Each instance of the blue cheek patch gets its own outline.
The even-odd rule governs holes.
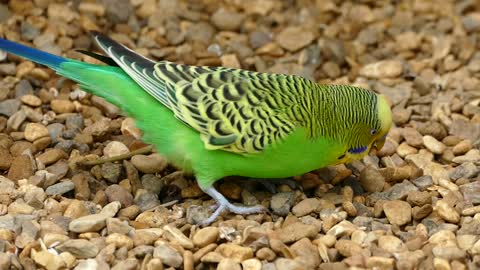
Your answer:
[[[361,146],[357,147],[353,147],[348,150],[348,152],[352,153],[353,154],[359,154],[367,150],[369,148],[366,146]]]

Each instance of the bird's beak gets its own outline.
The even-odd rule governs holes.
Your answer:
[[[377,152],[381,150],[382,149],[384,145],[386,140],[386,136],[382,136],[382,137],[374,142],[374,147],[376,148]]]

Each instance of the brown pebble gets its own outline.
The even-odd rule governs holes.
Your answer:
[[[336,242],[335,247],[339,252],[342,256],[349,257],[350,257],[356,254],[360,254],[364,251],[363,250],[358,244],[350,240],[345,240],[341,239]]]
[[[45,152],[37,157],[37,160],[46,165],[49,165],[54,163],[63,158],[67,158],[67,155],[63,150],[56,148],[52,149],[50,149]]]
[[[199,262],[202,257],[203,257],[208,253],[216,249],[218,245],[215,243],[213,243],[208,245],[204,247],[203,247],[198,250],[193,254],[194,262],[197,263]]]
[[[71,113],[75,111],[75,106],[71,101],[67,100],[62,100],[56,99],[51,101],[51,107],[53,111],[60,114],[65,113]]]
[[[410,222],[411,220],[411,206],[407,202],[398,200],[393,200],[395,201],[387,201],[383,204],[383,208],[386,216],[390,223],[396,225],[402,226]]]
[[[262,260],[273,261],[276,257],[276,256],[275,252],[271,250],[271,249],[267,247],[264,247],[260,249],[256,252],[256,257]]]
[[[455,156],[463,155],[472,149],[472,144],[470,140],[465,140],[461,141],[456,145],[453,147],[452,151]]]
[[[7,177],[12,180],[18,180],[22,179],[27,178],[33,175],[34,172],[31,159],[28,156],[24,155],[20,155],[18,156],[13,158],[11,165],[9,169]]]

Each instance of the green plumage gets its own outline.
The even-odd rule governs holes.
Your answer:
[[[212,185],[224,176],[234,175],[261,178],[278,178],[299,175],[318,168],[359,158],[367,154],[376,140],[381,145],[391,124],[391,111],[384,98],[370,91],[355,87],[321,85],[297,76],[261,73],[221,67],[200,67],[181,65],[163,61],[156,63],[139,55],[99,33],[92,33],[98,44],[118,66],[105,66],[93,65],[67,59],[63,62],[49,65],[61,75],[79,82],[82,88],[115,104],[135,119],[137,125],[144,133],[144,140],[155,145],[158,151],[172,163],[195,174],[200,187],[217,201],[218,209],[205,223],[210,223],[226,208],[236,213],[245,214],[261,211],[263,207],[243,207],[231,205]],[[0,48],[5,47],[12,52],[27,57],[31,56],[17,49],[11,49],[0,42]]]

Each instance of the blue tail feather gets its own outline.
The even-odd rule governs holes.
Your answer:
[[[3,50],[9,53],[11,53],[30,60],[35,62],[49,67],[57,71],[60,67],[60,64],[64,62],[70,60],[47,52],[46,52],[35,49],[27,46],[0,38],[0,50]]]

